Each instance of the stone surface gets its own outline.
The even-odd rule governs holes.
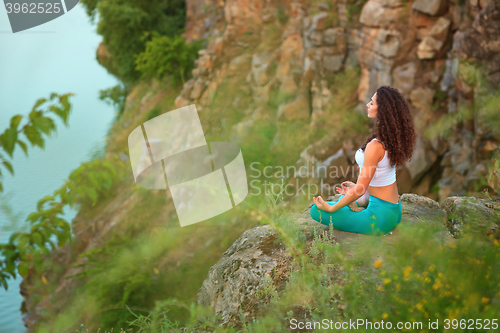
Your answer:
[[[245,54],[238,56],[234,58],[229,62],[228,69],[228,74],[230,75],[242,72],[246,72],[250,70],[251,60],[251,55]]]
[[[408,96],[412,90],[414,86],[415,82],[415,76],[417,71],[417,67],[415,62],[410,62],[394,68],[392,73],[393,79],[393,86],[399,90],[400,90],[403,95]]]
[[[412,6],[412,8],[421,12],[434,16],[442,14],[446,12],[448,7],[448,0],[415,0],[415,1]]]
[[[449,34],[449,30],[451,21],[443,17],[440,17],[420,43],[418,46],[417,53],[419,59],[431,59],[436,57],[443,46]]]
[[[421,137],[417,137],[417,141],[412,156],[412,160],[405,163],[405,165],[409,172],[412,180],[416,180],[420,178],[425,172],[429,170],[432,165],[437,159],[437,154],[433,150],[429,149]]]
[[[260,306],[256,295],[258,291],[264,288],[266,277],[270,277],[272,272],[282,261],[286,261],[286,256],[283,252],[283,245],[275,245],[279,234],[267,225],[245,231],[222,256],[218,262],[210,268],[208,275],[198,292],[198,303],[211,307],[216,315],[221,317],[220,326],[236,326],[239,322],[239,308],[242,307],[243,312],[248,316]]]
[[[468,232],[475,232],[487,235],[498,231],[500,226],[500,221],[498,217],[498,210],[494,210],[498,205],[498,201],[483,199],[476,197],[461,197],[453,196],[446,199],[442,205],[447,214],[447,226],[454,237],[459,237]]]
[[[326,27],[327,29],[328,18],[328,14],[325,12],[321,12],[313,17],[312,20],[312,24],[311,28],[315,30],[324,30]]]
[[[375,27],[382,27],[391,25],[393,23],[398,21],[401,16],[403,12],[402,8],[388,8],[384,6],[378,2],[374,0],[369,0],[363,7],[360,17],[360,22],[366,26]]]

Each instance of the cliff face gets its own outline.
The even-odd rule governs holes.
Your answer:
[[[487,85],[499,86],[499,11],[494,1],[411,0],[378,0],[360,1],[338,0],[333,2],[297,1],[229,0],[225,2],[192,0],[187,2],[189,10],[186,36],[191,39],[208,38],[208,47],[200,51],[193,79],[187,82],[176,100],[176,106],[180,107],[194,103],[201,109],[211,106],[213,97],[222,81],[238,72],[247,73],[246,83],[250,86],[253,100],[267,100],[273,91],[290,94],[294,99],[281,104],[275,112],[279,120],[285,122],[297,119],[308,119],[313,127],[321,127],[321,118],[330,114],[332,101],[340,97],[334,94],[331,79],[352,67],[359,66],[361,71],[357,89],[358,111],[362,113],[364,104],[380,85],[391,85],[399,89],[409,100],[413,109],[418,136],[416,149],[412,160],[396,171],[400,193],[411,192],[427,196],[442,202],[446,197],[472,190],[481,177],[486,175],[492,151],[497,148],[499,138],[484,129],[482,119],[476,118],[457,125],[453,130],[453,134],[445,139],[438,135],[429,140],[423,131],[443,116],[457,113],[458,105],[472,105],[480,94],[480,89],[469,86],[460,71],[463,62],[487,67]],[[312,179],[318,165],[329,167],[349,166],[355,168],[354,153],[362,138],[347,138],[339,142],[337,138],[327,137],[320,142],[313,144],[302,153],[297,166],[307,166]],[[253,52],[251,45],[263,40],[277,26],[280,31],[280,41],[277,46]],[[248,115],[239,127],[234,128],[235,138],[248,132],[259,113],[257,109],[244,111]],[[325,178],[325,183],[334,184],[344,179],[339,178]],[[327,146],[327,152],[316,149]]]

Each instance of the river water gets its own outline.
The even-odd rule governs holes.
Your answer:
[[[73,10],[50,22],[18,33],[12,33],[6,11],[0,8],[0,134],[8,127],[10,118],[15,114],[28,115],[38,98],[49,98],[51,91],[59,94],[74,93],[70,100],[72,107],[68,129],[57,119],[57,135],[46,139],[45,149],[29,148],[27,159],[19,146],[14,153],[13,163],[15,175],[11,176],[6,169],[2,169],[4,190],[0,202],[0,231],[0,243],[5,243],[12,232],[23,226],[26,216],[31,212],[36,211],[36,203],[42,197],[50,194],[62,185],[65,178],[84,161],[89,159],[91,152],[104,145],[104,140],[114,117],[114,108],[98,99],[99,90],[115,86],[119,82],[96,62],[95,52],[102,38],[95,33],[96,25],[90,23],[82,5],[78,4]],[[0,286],[0,333],[18,333],[25,332],[20,309],[22,300],[19,290],[20,278],[9,280],[9,287],[7,292]],[[72,219],[77,212],[67,210],[66,219]],[[12,214],[6,213],[10,209]]]

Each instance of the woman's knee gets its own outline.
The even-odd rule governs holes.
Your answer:
[[[316,205],[314,204],[313,204],[310,210],[310,214],[311,218],[319,222],[319,211]]]

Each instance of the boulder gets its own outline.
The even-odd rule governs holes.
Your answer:
[[[406,161],[405,166],[409,172],[412,180],[414,181],[419,179],[426,171],[428,171],[437,159],[437,154],[431,149],[429,149],[421,137],[418,137],[413,153],[411,161]]]
[[[206,87],[206,84],[204,80],[200,79],[196,80],[193,88],[191,94],[191,99],[197,99],[201,96],[204,91]]]
[[[335,72],[339,71],[342,67],[345,56],[343,55],[324,55],[323,58],[323,62],[322,67],[327,71],[331,72]]]
[[[403,12],[403,8],[390,8],[384,7],[380,2],[373,0],[369,0],[363,7],[360,17],[360,22],[366,26],[375,27],[383,27],[391,25],[393,23],[398,21],[401,16]]]
[[[420,43],[417,50],[417,55],[419,59],[433,59],[438,55],[442,48],[449,34],[449,32],[451,21],[441,16]]]
[[[417,67],[415,62],[410,62],[394,68],[392,73],[393,81],[393,86],[399,90],[400,90],[402,94],[408,97],[414,86],[415,82],[415,76],[417,71]]]
[[[283,243],[275,244],[279,234],[268,225],[245,231],[222,256],[216,264],[210,268],[208,275],[198,292],[198,303],[212,308],[214,314],[221,317],[220,326],[226,327],[230,326],[235,327],[241,325],[239,316],[240,306],[247,320],[262,306],[257,296],[257,292],[266,286],[266,278],[271,278],[273,270],[287,262],[287,256],[283,251],[284,247]]]
[[[417,0],[413,3],[412,8],[421,12],[434,16],[440,15],[446,13],[448,8],[448,0]]]
[[[324,11],[316,15],[312,18],[312,23],[311,28],[315,30],[323,30],[327,28],[328,20],[328,14]]]
[[[442,205],[447,214],[447,226],[454,237],[460,237],[466,232],[477,232],[486,235],[492,234],[499,230],[500,224],[498,208],[498,198],[494,199],[484,199],[477,197],[464,197],[455,196],[446,198]]]

